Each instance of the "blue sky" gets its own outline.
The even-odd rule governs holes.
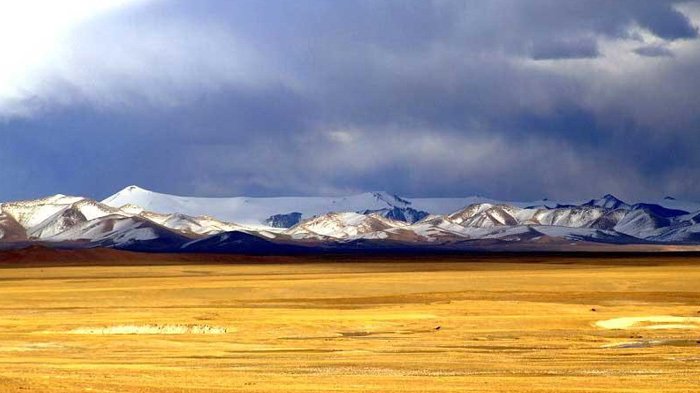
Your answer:
[[[700,200],[700,1],[590,0],[338,1],[154,0],[65,0],[61,6],[42,0],[0,4],[0,134],[0,200],[31,198],[55,193],[76,194],[102,198],[131,183],[162,192],[192,195],[335,195],[383,189],[407,196],[461,196],[477,194],[506,199],[583,198],[610,193],[632,200],[669,196]]]

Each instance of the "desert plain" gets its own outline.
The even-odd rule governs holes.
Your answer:
[[[351,257],[241,258],[229,263],[207,257],[118,264],[24,263],[3,262],[0,268],[0,392],[516,392],[700,392],[700,257],[651,255],[569,257],[565,256],[480,256],[355,259]]]

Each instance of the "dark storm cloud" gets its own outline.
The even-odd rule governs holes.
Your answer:
[[[641,56],[652,57],[673,57],[673,52],[665,46],[653,45],[647,45],[634,49],[634,53],[635,53]]]
[[[532,50],[532,58],[536,60],[567,59],[571,59],[594,58],[599,56],[597,40],[589,38],[587,39],[581,39],[573,41],[560,41],[544,42],[536,44]]]
[[[656,35],[661,38],[670,40],[686,38],[694,38],[698,36],[698,28],[692,24],[688,17],[677,11],[667,2],[653,0],[649,3],[640,4],[635,13],[637,21],[642,25],[646,27]]]
[[[461,1],[214,1],[152,1],[94,20],[77,30],[66,53],[36,76],[42,83],[26,87],[23,99],[0,100],[0,113],[25,113],[20,119],[7,114],[0,124],[3,199],[57,192],[86,194],[102,197],[131,182],[166,192],[207,195],[334,194],[379,189],[416,196],[481,194],[510,199],[587,197],[610,192],[634,199],[672,194],[699,200],[700,140],[700,47],[696,39],[700,9],[698,2],[533,0]]]

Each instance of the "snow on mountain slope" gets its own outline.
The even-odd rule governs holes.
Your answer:
[[[75,225],[67,230],[46,239],[48,241],[82,241],[87,242],[94,246],[125,248],[136,250],[175,250],[191,239],[183,235],[138,216],[130,217],[115,214],[101,217]]]
[[[471,219],[496,205],[489,203],[475,203],[469,205],[461,210],[460,210],[446,216],[446,218],[452,222],[457,224],[461,224],[466,221]]]
[[[179,213],[167,214],[162,214],[145,211],[141,211],[138,215],[165,227],[187,234],[206,235],[222,232],[226,232],[240,230],[245,228],[233,223],[224,222],[208,216],[204,216],[194,217]]]
[[[146,212],[146,210],[142,207],[132,204],[127,204],[118,208],[119,210],[129,216],[139,215],[140,214]],[[157,213],[152,213],[155,214],[159,214]]]
[[[428,216],[429,214],[428,212],[414,209],[410,207],[394,207],[392,208],[388,208],[377,210],[366,210],[359,213],[366,214],[370,214],[374,213],[379,214],[387,218],[408,223],[414,223]]]
[[[1,204],[2,211],[11,216],[21,225],[27,229],[39,224],[43,221],[72,204],[85,198],[79,197],[67,196],[60,194],[35,200],[8,202]]]
[[[219,198],[183,197],[153,192],[134,186],[130,186],[103,201],[103,203],[113,207],[119,207],[129,204],[140,206],[148,211],[160,213],[180,213],[192,216],[211,216],[221,220],[249,226],[264,226],[264,221],[274,215],[295,212],[301,212],[304,219],[330,212],[351,212],[409,206],[405,200],[386,193],[367,193],[344,197],[287,197],[257,198],[241,197]]]
[[[535,240],[543,236],[543,234],[535,230],[531,226],[519,225],[514,226],[503,226],[481,227],[466,227],[460,234],[461,237],[471,240],[486,239],[493,239],[512,242],[521,241],[528,241]]]
[[[610,194],[606,194],[601,198],[591,200],[581,206],[591,206],[600,207],[608,209],[629,209],[630,205]]]
[[[431,215],[418,222],[411,225],[409,228],[428,242],[440,242],[451,241],[466,237],[467,235],[468,229],[450,220],[446,216]]]
[[[692,229],[682,229],[697,223],[695,213],[678,216],[672,215],[677,213],[656,205],[644,204],[629,205],[612,198],[607,199],[570,207],[527,209],[506,205],[495,205],[488,203],[474,204],[447,216],[431,216],[411,226],[414,231],[428,237],[448,238],[454,236],[472,239],[504,239],[532,240],[533,234],[528,231],[529,239],[518,235],[515,228],[526,226],[552,238],[606,242],[610,243],[641,242],[645,240],[660,241],[698,241],[698,237]],[[512,236],[511,231],[516,231]]]
[[[586,201],[557,201],[544,199],[536,202],[525,203],[515,202],[516,203],[505,202],[513,206],[551,209],[565,207],[575,207],[588,206],[599,207],[609,209],[619,209],[630,210],[640,208],[651,208],[653,211],[653,205],[672,210],[677,210],[687,212],[691,212],[700,210],[700,202],[682,201],[668,196],[661,200],[627,202],[623,201],[611,194],[606,194],[603,197]]]
[[[671,225],[671,221],[666,218],[657,216],[647,210],[643,210],[633,210],[629,212],[615,225],[613,229],[618,232],[641,238],[652,236],[661,228]]]
[[[65,231],[74,226],[89,220],[81,212],[70,204],[69,206],[59,211],[37,225],[30,228],[27,232],[30,238],[47,238],[58,234]]]
[[[639,242],[639,239],[623,234],[614,231],[591,228],[577,227],[549,226],[535,226],[532,228],[550,237],[557,238],[562,238],[575,241],[587,241],[613,243],[630,243]]]
[[[119,210],[89,199],[82,198],[57,211],[56,213],[28,229],[28,236],[36,238],[44,238],[53,236],[81,223],[114,214],[119,214],[123,213]]]
[[[532,221],[543,225],[547,225],[571,227],[587,227],[598,220],[606,213],[606,209],[598,207],[575,207],[571,208],[560,208],[549,210],[539,210],[532,216]]]
[[[503,204],[494,205],[489,203],[472,204],[461,210],[446,216],[447,220],[465,227],[487,228],[497,226],[542,225],[573,227],[583,227],[590,226],[608,212],[608,209],[591,206],[583,207],[563,207],[554,209],[538,208],[524,208]]]
[[[691,213],[681,218],[685,220],[694,223],[692,224],[696,224],[700,223],[700,211],[696,211],[696,212]]]
[[[478,227],[452,227],[444,224],[433,227],[420,227],[425,224],[419,224],[415,227],[432,238],[436,238],[448,244],[457,244],[465,240],[469,241],[482,240],[497,240],[503,242],[516,242],[531,243],[560,241],[586,241],[612,243],[639,242],[639,240],[613,231],[607,231],[590,228],[557,226],[553,225],[522,225]]]
[[[483,228],[508,225],[510,226],[519,224],[518,220],[514,217],[523,209],[503,204],[494,205],[489,203],[472,204],[464,209],[450,215],[446,217],[451,221],[466,227],[474,227]]]
[[[695,224],[691,225],[680,225],[669,230],[663,231],[659,231],[659,233],[648,237],[649,240],[655,241],[677,243],[700,243],[700,224]]]
[[[415,209],[426,211],[431,214],[440,215],[447,215],[458,211],[468,206],[476,204],[505,205],[521,208],[555,208],[560,205],[568,205],[579,204],[545,199],[534,201],[514,201],[500,200],[477,196],[454,198],[445,198],[441,197],[429,198],[404,198],[411,202],[411,207]]]
[[[317,238],[321,239],[325,237],[340,239],[373,238],[380,239],[390,237],[384,231],[394,228],[400,228],[409,226],[406,223],[389,219],[377,214],[366,215],[352,212],[344,212],[340,213],[330,213],[316,217],[310,219],[302,222],[285,232],[294,239]]]
[[[572,204],[578,206],[595,206],[610,209],[622,209],[626,210],[645,209],[653,211],[655,214],[668,217],[678,215],[682,212],[687,213],[700,210],[700,203],[695,202],[683,201],[668,196],[661,200],[657,201],[642,201],[631,203],[626,203],[609,193],[601,198],[591,200],[585,203],[579,204]]]
[[[234,223],[225,222],[209,216],[190,216],[180,213],[175,213],[165,214],[148,211],[141,207],[134,204],[127,204],[117,208],[109,207],[117,213],[127,216],[137,216],[142,217],[163,226],[183,233],[190,234],[205,235],[222,232],[232,231],[244,229],[243,227]]]

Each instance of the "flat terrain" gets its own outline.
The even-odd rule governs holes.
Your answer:
[[[424,258],[405,263],[398,259],[358,263],[346,258],[281,263],[229,264],[169,264],[110,266],[27,266],[7,264],[0,270],[0,392],[217,392],[221,391],[280,392],[449,392],[453,391],[594,392],[700,392],[700,257],[568,258],[555,256],[531,258],[513,256],[506,258]]]

